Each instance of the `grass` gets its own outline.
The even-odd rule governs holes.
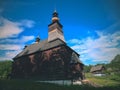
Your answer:
[[[89,73],[86,74],[86,79],[87,79],[92,82],[93,82],[98,85],[102,85],[102,87],[95,87],[88,85],[84,84],[86,85],[82,84],[84,85],[68,85],[70,86],[64,85],[60,85],[45,83],[35,82],[35,80],[21,80],[23,79],[19,80],[0,80],[0,90],[120,90],[120,81],[117,81],[120,79],[114,80],[116,79],[111,79],[111,77],[107,76],[101,77],[97,77],[93,76]]]
[[[64,85],[58,85],[45,83],[41,83],[30,80],[0,80],[0,90],[120,90],[120,87],[118,86],[112,86],[98,87],[96,88],[91,86],[85,85],[79,85],[81,86],[75,85],[68,85],[70,86]]]
[[[0,90],[62,90],[60,89],[65,90],[73,90],[75,87],[76,89],[77,90],[78,87],[72,86],[62,86],[53,84],[43,83],[37,83],[33,81],[19,80],[2,80],[1,82],[0,80],[0,85],[3,85],[1,86],[0,86]]]
[[[91,81],[96,83],[97,84],[101,85],[102,86],[120,86],[120,81],[114,80],[111,79],[111,76],[103,76],[101,77],[93,76],[89,73],[86,74],[87,79]]]
[[[107,80],[104,78],[100,79],[102,78],[89,78],[89,80],[98,84],[102,86],[114,86],[118,85],[118,82],[112,80],[108,80],[107,78]]]

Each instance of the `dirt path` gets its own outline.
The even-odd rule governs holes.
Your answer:
[[[87,84],[94,87],[102,87],[102,85],[100,85],[87,79],[83,80],[82,81],[83,84]]]

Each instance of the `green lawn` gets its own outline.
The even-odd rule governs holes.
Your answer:
[[[106,76],[99,77],[91,75],[93,74],[87,73],[86,76],[86,78],[92,82],[93,82],[102,86],[120,86],[120,81],[115,80],[111,79],[117,76]],[[118,78],[118,77],[117,77],[117,78]],[[120,77],[119,77],[119,78],[120,78]]]
[[[44,83],[39,83],[34,81],[26,80],[0,80],[0,90],[120,90],[120,87],[118,86],[112,86],[98,87],[96,88],[91,86],[85,85],[78,85],[80,86],[74,85],[68,85],[70,86],[64,85],[59,85]]]
[[[120,90],[120,81],[116,81],[116,79],[112,80],[110,76],[98,77],[93,76],[89,73],[86,74],[86,79],[90,81],[91,82],[96,83],[94,84],[99,85],[103,87],[94,87],[86,84],[82,85],[68,85],[70,86],[64,85],[59,85],[53,84],[43,83],[37,82],[33,80],[21,80],[23,79],[19,80],[0,80],[0,90]],[[114,77],[116,78],[115,75]]]

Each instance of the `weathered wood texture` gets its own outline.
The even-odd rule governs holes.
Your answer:
[[[60,47],[53,48],[45,51],[39,52],[29,55],[24,56],[19,58],[16,58],[13,63],[12,70],[12,77],[15,78],[29,78],[34,77],[32,78],[37,78],[45,80],[64,79],[70,79],[76,77],[74,78],[78,77],[77,78],[81,77],[82,79],[82,74],[81,74],[83,70],[83,65],[79,63],[74,64],[70,64],[71,58],[72,53],[73,51],[65,46],[58,46]]]

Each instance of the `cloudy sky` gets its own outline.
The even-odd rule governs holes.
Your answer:
[[[43,41],[45,39],[48,37],[48,26],[51,22],[52,14],[55,8],[56,8],[59,15],[60,21],[63,26],[63,30],[66,42],[69,46],[80,54],[80,58],[83,63],[87,65],[90,64],[104,63],[108,63],[113,59],[115,55],[120,54],[120,0],[4,0],[0,1],[0,61],[7,60],[12,60],[13,57],[23,49],[25,45],[28,45],[34,42],[36,37],[39,35]]]

